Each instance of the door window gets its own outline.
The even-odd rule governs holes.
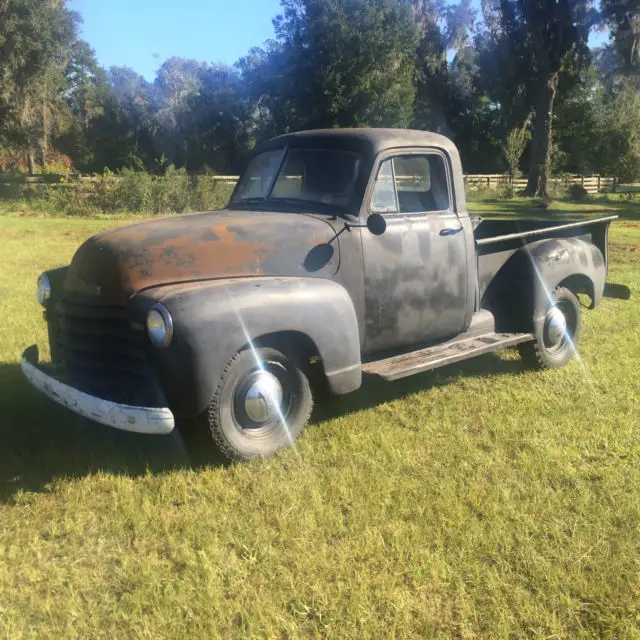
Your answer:
[[[398,209],[397,196],[394,181],[392,165],[392,159],[383,162],[379,170],[374,189],[371,202],[370,211],[376,213],[397,213]]]
[[[397,156],[382,163],[375,184],[370,207],[371,212],[380,213],[417,213],[448,210],[450,205],[447,175],[444,159],[441,155],[434,154],[416,155]]]

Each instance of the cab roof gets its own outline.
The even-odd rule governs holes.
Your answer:
[[[406,129],[380,128],[344,128],[342,129],[323,129],[304,131],[282,135],[274,138],[260,145],[258,149],[260,151],[288,146],[293,147],[310,147],[349,148],[353,150],[367,151],[373,155],[388,149],[408,147],[437,147],[450,152],[457,149],[450,139],[434,132]]]

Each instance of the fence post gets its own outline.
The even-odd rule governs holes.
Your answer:
[[[600,193],[601,187],[601,179],[599,174],[597,177],[597,192]]]

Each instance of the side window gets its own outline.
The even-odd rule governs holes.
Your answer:
[[[448,210],[450,206],[446,167],[442,156],[434,154],[397,156],[386,161],[381,165],[375,185],[370,208],[371,212],[382,213],[417,213]]]
[[[441,211],[449,209],[449,194],[446,170],[443,157],[435,154],[428,155],[418,155],[398,156],[393,159],[399,209],[401,213],[413,213],[431,211]]]
[[[394,182],[392,164],[392,159],[383,162],[379,170],[376,180],[369,210],[373,213],[398,213],[398,207],[397,196]]]

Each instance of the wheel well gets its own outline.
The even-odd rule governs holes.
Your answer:
[[[583,274],[575,274],[566,278],[556,286],[568,288],[574,295],[585,294],[589,297],[590,301],[589,308],[593,308],[594,304],[594,283],[589,277]]]
[[[280,331],[259,336],[252,341],[253,346],[268,346],[279,349],[288,348],[294,348],[296,354],[302,361],[307,363],[313,359],[319,356],[318,348],[310,337],[304,333],[297,331]],[[250,347],[249,343],[242,348]]]
[[[326,390],[328,381],[322,360],[317,347],[313,340],[307,334],[297,331],[281,331],[262,335],[252,341],[254,347],[261,346],[267,346],[281,350],[286,349],[293,349],[310,380],[313,388],[317,390]],[[247,344],[242,348],[247,348],[251,345]]]

